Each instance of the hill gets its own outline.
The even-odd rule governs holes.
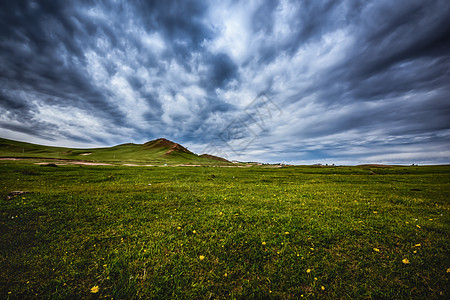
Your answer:
[[[107,162],[111,163],[120,162],[153,164],[187,164],[214,165],[227,163],[224,159],[220,160],[211,158],[206,156],[200,156],[190,151],[186,148],[179,144],[163,138],[156,139],[142,144],[127,143],[111,147],[99,148],[88,148],[82,149],[46,146],[0,138],[0,157],[24,158],[55,159],[97,162]]]
[[[208,154],[201,154],[200,157],[202,157],[218,161],[229,163],[231,163],[230,161],[224,158]]]

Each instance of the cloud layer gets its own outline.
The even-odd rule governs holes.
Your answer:
[[[9,1],[1,4],[0,16],[0,125],[2,137],[46,144],[84,147],[91,146],[107,146],[128,142],[141,143],[161,136],[184,144],[197,153],[213,152],[231,159],[271,162],[307,163],[449,163],[450,156],[450,4],[447,0],[402,2],[345,0],[339,1],[79,1]]]

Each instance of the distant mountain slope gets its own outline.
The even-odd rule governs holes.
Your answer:
[[[169,150],[164,154],[168,155],[175,152],[176,153],[182,153],[195,154],[188,150],[184,147],[177,143],[175,143],[171,141],[164,138],[161,138],[148,142],[142,145],[146,149],[169,148]]]
[[[224,158],[208,154],[201,154],[200,157],[202,157],[218,161],[229,163],[231,163],[230,161]]]
[[[226,160],[213,159],[206,156],[200,156],[190,151],[179,144],[163,138],[156,139],[143,144],[136,144],[130,143],[118,145],[113,147],[99,148],[90,148],[82,149],[45,146],[11,140],[0,138],[0,157],[35,158],[67,159],[74,160],[110,162],[125,162],[159,164],[193,164],[210,165],[225,164]]]

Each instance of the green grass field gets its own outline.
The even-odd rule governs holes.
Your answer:
[[[308,167],[262,168],[81,166],[71,165],[55,167],[39,166],[30,161],[0,161],[0,299],[42,298],[47,299],[83,298],[146,299],[321,299],[444,299],[450,297],[450,166],[372,168],[352,167]],[[31,192],[7,199],[10,192],[17,190]]]

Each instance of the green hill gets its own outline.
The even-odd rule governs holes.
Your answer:
[[[93,162],[122,163],[151,164],[190,164],[209,165],[226,164],[226,162],[195,154],[179,144],[163,138],[156,139],[143,144],[136,144],[130,143],[118,145],[113,147],[99,148],[89,148],[83,149],[46,146],[0,138],[0,157],[49,159],[79,160]]]
[[[208,154],[203,154],[199,156],[202,157],[218,161],[229,163],[231,163],[230,161],[224,158]]]

